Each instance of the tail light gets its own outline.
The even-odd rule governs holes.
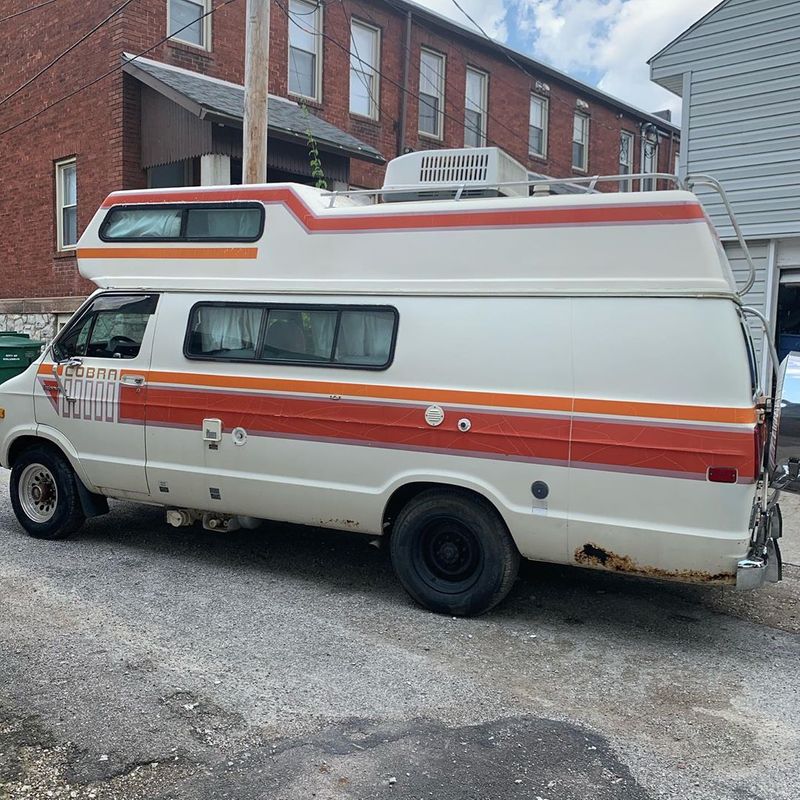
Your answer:
[[[708,480],[711,482],[729,484],[735,484],[738,479],[738,469],[727,467],[710,467],[707,474]]]

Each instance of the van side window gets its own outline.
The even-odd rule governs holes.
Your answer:
[[[299,310],[271,309],[269,315],[265,339],[261,355],[262,360],[329,362],[336,331],[338,313],[334,310]]]
[[[158,297],[154,295],[101,295],[95,299],[73,324],[67,327],[58,338],[54,348],[56,357],[60,360],[76,357],[130,359],[138,356],[148,322],[156,308]]]
[[[353,310],[342,312],[335,354],[335,363],[340,364],[360,365],[376,367],[388,363],[393,345],[396,316],[395,312],[387,310]]]
[[[308,306],[279,306],[248,304],[199,303],[192,309],[183,353],[190,359],[256,362],[369,369],[386,369],[393,357],[398,321],[397,310],[388,307]]]
[[[264,207],[257,203],[223,204],[133,206],[117,206],[109,210],[100,228],[99,234],[102,241],[150,241],[188,242],[195,241],[222,242],[254,242],[261,238],[264,222]]]
[[[255,358],[264,312],[263,308],[251,305],[242,306],[224,305],[202,305],[195,307],[192,316],[187,346],[187,354],[198,357],[238,360],[242,359],[251,360]]]
[[[744,316],[740,315],[740,321],[745,341],[745,346],[747,353],[748,361],[750,372],[751,386],[754,398],[760,393],[760,380],[758,372],[756,353],[751,331],[747,320]]]

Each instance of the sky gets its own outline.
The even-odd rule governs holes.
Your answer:
[[[672,109],[674,121],[680,122],[680,99],[650,81],[647,60],[693,23],[718,4],[720,0],[458,0],[459,4],[494,38],[535,59],[542,61],[646,111]],[[469,21],[452,0],[415,0],[419,4],[471,27]]]

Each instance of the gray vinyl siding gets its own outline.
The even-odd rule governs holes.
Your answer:
[[[744,305],[756,308],[763,313],[767,312],[766,305],[769,243],[765,242],[759,242],[749,241],[748,247],[756,266],[756,281],[752,289],[743,299]],[[725,249],[738,285],[743,286],[749,274],[749,269],[745,258],[739,245],[734,243],[726,243]],[[750,325],[760,364],[762,356],[763,340],[763,332],[762,327],[750,319]]]
[[[687,169],[690,174],[709,174],[721,182],[728,194],[738,220],[749,240],[800,235],[800,137],[797,132],[800,110],[800,3],[796,0],[729,0],[651,61],[653,79],[673,87],[684,73],[690,73],[687,128]],[[723,207],[717,197],[701,189],[697,190],[722,237],[728,239],[735,235]]]

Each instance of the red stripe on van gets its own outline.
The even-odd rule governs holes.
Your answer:
[[[441,212],[353,213],[319,216],[292,188],[235,187],[211,190],[124,192],[111,195],[103,202],[102,209],[124,204],[138,204],[255,201],[286,206],[309,233],[332,233],[467,228],[490,228],[571,225],[590,225],[687,222],[704,220],[704,212],[699,202],[687,201],[660,203],[578,206],[551,208],[538,208],[477,210],[466,208],[462,211]]]
[[[489,411],[468,411],[471,427],[468,433],[457,431],[457,422],[465,411],[450,411],[443,426],[434,429],[425,423],[423,407],[394,404],[221,392],[150,386],[147,391],[147,425],[201,430],[203,418],[221,418],[225,433],[242,426],[252,435],[295,438],[334,443],[428,451],[438,453],[621,470],[639,473],[706,479],[709,468],[721,465],[737,468],[741,481],[753,481],[752,431],[724,431],[626,422],[557,418]],[[120,422],[142,422],[143,408],[126,397],[131,390],[123,389]]]

